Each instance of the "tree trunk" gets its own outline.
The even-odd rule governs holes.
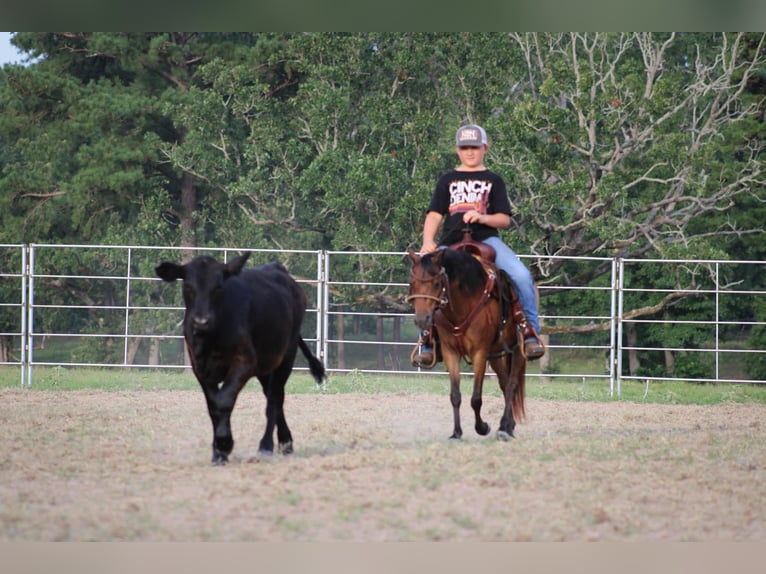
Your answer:
[[[6,363],[11,361],[11,354],[12,340],[10,336],[0,336],[0,362]]]
[[[675,357],[672,351],[668,350],[664,351],[666,373],[669,375],[673,375],[675,361]]]
[[[383,317],[379,316],[377,318],[377,339],[378,343],[377,350],[377,361],[378,369],[382,371],[385,367],[384,346],[383,344],[384,338],[384,321]]]
[[[540,338],[543,342],[546,348],[546,352],[539,360],[539,367],[541,373],[549,372],[552,363],[550,350],[548,348],[550,336],[546,334],[541,334]]]
[[[148,364],[154,366],[159,365],[159,351],[160,341],[157,339],[152,339],[150,343],[148,362]]]
[[[194,216],[194,212],[196,208],[196,196],[193,176],[185,172],[181,177],[180,183],[181,199],[181,247],[196,247],[196,222]],[[187,252],[182,255],[184,263],[193,257],[193,252]]]
[[[393,341],[397,343],[401,342],[401,317],[397,316],[393,318]],[[392,361],[393,363],[392,368],[395,370],[401,370],[401,363],[399,353],[399,349],[398,345],[396,345],[392,354]]]
[[[130,365],[134,364],[136,355],[138,351],[140,346],[141,340],[136,338],[129,341],[127,350],[126,363]]]
[[[345,336],[344,319],[344,315],[342,314],[335,315],[337,337],[338,341],[338,348],[337,355],[338,369],[345,369],[345,351],[344,340]]]
[[[636,350],[630,348],[629,353],[629,372],[631,376],[635,376],[640,368],[640,361]],[[637,344],[638,338],[636,326],[630,322],[626,326],[627,347],[635,347]]]

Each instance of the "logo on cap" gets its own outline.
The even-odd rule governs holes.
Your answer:
[[[487,143],[485,132],[480,126],[464,126],[457,131],[456,144],[458,147],[465,146],[481,146]]]

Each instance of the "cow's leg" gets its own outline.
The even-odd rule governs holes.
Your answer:
[[[215,437],[219,422],[219,413],[217,405],[217,385],[201,383],[202,388],[205,397],[209,415],[212,425],[213,433],[212,454],[212,458],[211,462],[215,465],[222,465],[226,463],[228,459],[228,454],[233,446],[233,440],[228,451],[224,454],[218,450]]]
[[[230,419],[238,394],[244,385],[244,381],[240,381],[237,377],[226,380],[219,390],[210,392],[206,391],[206,396],[214,433],[212,464],[221,465],[228,463],[228,456],[232,452],[234,444],[231,427]],[[212,393],[212,400],[207,397]]]
[[[266,428],[259,446],[259,454],[267,456],[273,454],[273,430],[276,425],[279,450],[282,454],[289,454],[293,452],[292,436],[285,417],[284,411],[285,385],[293,366],[286,361],[268,377],[260,379],[262,384],[267,403],[266,408]]]

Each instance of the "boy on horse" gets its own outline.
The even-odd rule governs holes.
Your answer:
[[[456,131],[456,152],[460,162],[457,168],[441,176],[435,186],[424,223],[423,238],[420,254],[424,255],[457,243],[462,239],[465,227],[470,226],[472,239],[488,244],[495,250],[495,265],[509,275],[529,327],[523,332],[525,356],[529,359],[538,359],[544,354],[545,349],[539,338],[540,329],[534,283],[530,272],[511,249],[500,238],[498,229],[509,229],[511,221],[511,207],[503,177],[484,166],[484,157],[489,147],[485,130],[477,125],[464,125]],[[412,362],[415,367],[430,368],[437,362],[431,330],[422,331],[419,343],[419,352],[413,353]],[[438,244],[435,237],[444,220],[444,228]]]

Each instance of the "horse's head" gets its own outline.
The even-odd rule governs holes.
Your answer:
[[[448,279],[445,271],[441,263],[444,251],[439,251],[419,257],[411,248],[408,252],[412,265],[409,282],[409,291],[405,301],[413,304],[415,313],[414,322],[419,328],[424,329],[430,328],[433,323],[433,314],[440,306],[447,305],[448,301],[447,297]]]

